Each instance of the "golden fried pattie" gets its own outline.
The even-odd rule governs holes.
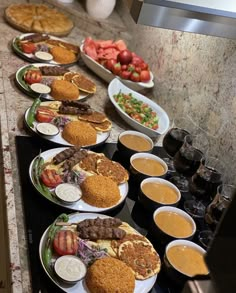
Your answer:
[[[68,123],[67,123],[64,128],[62,132],[62,136],[65,140],[73,145],[82,146],[92,145],[96,143],[96,141],[97,135],[95,130],[87,123],[80,121],[72,121]]]
[[[125,182],[129,179],[129,175],[126,169],[120,164],[118,162],[112,161],[107,158],[102,158],[97,161],[97,173],[101,175],[109,177],[113,180],[118,184]]]
[[[56,100],[77,100],[79,97],[79,91],[77,87],[68,81],[64,80],[53,80],[52,84],[51,85],[51,90],[50,95]]]
[[[79,119],[82,120],[95,123],[100,123],[104,122],[108,119],[106,115],[102,113],[95,111],[94,111],[90,114],[81,114],[79,115]]]
[[[118,203],[120,199],[121,198],[120,193],[118,186],[113,180],[108,177],[107,177],[100,175],[94,175],[88,177],[84,180],[80,186],[82,191],[82,199],[87,203],[93,206],[99,207],[103,208],[110,207]]]
[[[97,260],[89,267],[86,275],[85,280],[87,286],[90,292],[97,293],[133,293],[135,286],[135,280],[134,275],[131,269],[124,263],[117,259],[110,257],[106,257]]]
[[[77,59],[76,54],[71,51],[65,48],[57,46],[56,46],[52,48],[51,47],[50,52],[53,56],[54,61],[55,61],[62,64],[66,64],[75,62]]]
[[[72,81],[79,89],[85,92],[92,94],[96,92],[96,87],[95,83],[90,80],[81,74],[76,74],[78,75],[73,76]]]
[[[96,129],[96,130],[101,132],[105,132],[109,131],[112,127],[112,122],[109,120],[107,120],[101,123],[97,123],[89,122],[90,125]]]

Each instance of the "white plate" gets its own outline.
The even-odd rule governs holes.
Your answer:
[[[47,229],[42,236],[40,241],[39,248],[39,254],[41,263],[45,271],[51,280],[61,289],[65,292],[70,293],[89,293],[88,289],[86,287],[85,281],[83,280],[80,281],[74,285],[69,285],[62,282],[55,278],[55,275],[51,275],[47,270],[43,263],[42,254],[43,254],[43,250],[46,244],[47,239],[48,227]],[[150,291],[154,285],[156,281],[157,275],[152,276],[152,277],[142,281],[140,280],[135,280],[135,288],[134,293],[146,293]],[[87,219],[93,219],[97,217],[103,218],[107,218],[109,216],[99,214],[89,213],[75,213],[69,215],[69,222],[78,222]]]
[[[36,127],[37,127],[38,122],[36,121],[33,122],[33,127],[30,127],[30,126],[27,121],[27,119],[30,108],[28,108],[25,113],[24,119],[25,117],[25,122],[28,128],[36,134],[45,139],[53,143],[63,146],[72,146],[72,144],[71,144],[65,140],[64,139],[61,134],[62,133],[61,129],[57,135],[51,137],[46,135],[43,135],[37,131]],[[94,147],[105,142],[108,138],[110,134],[110,131],[106,132],[97,132],[97,138],[96,143],[92,145],[84,146],[82,147]],[[39,105],[45,105],[49,103],[50,102],[43,102]]]
[[[120,79],[125,84],[134,90],[139,91],[143,90],[144,89],[152,88],[154,85],[152,72],[150,72],[151,78],[149,82],[135,82],[128,80],[122,79],[119,77],[115,75],[90,57],[83,51],[83,42],[81,46],[80,45],[81,57],[82,59],[88,68],[90,69],[96,74],[104,80],[109,83],[111,80],[115,78],[115,77]]]
[[[33,66],[35,67],[50,66],[57,66],[53,64],[43,63],[32,63],[34,64],[26,65],[18,69],[15,76],[17,84],[22,91],[35,98],[40,96],[41,95],[37,93],[32,90],[29,85],[26,84],[22,77],[22,73],[26,71],[28,67],[29,69]],[[90,96],[90,94],[80,91],[79,96],[79,100],[82,100]],[[43,94],[43,98],[47,100],[54,100],[54,99],[50,94]],[[50,76],[43,76],[46,78],[50,78]]]
[[[23,58],[31,62],[43,62],[36,58],[34,54],[31,53],[31,54],[24,53],[24,52],[20,50],[16,44],[16,42],[17,38],[22,39],[27,36],[34,34],[35,33],[28,33],[15,37],[12,41],[12,47],[15,52],[16,53]],[[48,35],[50,39],[55,40],[64,41],[62,42],[68,43],[70,43],[60,38],[49,35]],[[61,63],[59,63],[53,60],[48,60],[50,61],[43,61],[50,64],[57,65],[61,65]],[[76,61],[72,63],[62,64],[64,67],[65,65],[67,66],[75,64],[78,61],[79,57],[79,53]],[[42,34],[45,35],[47,34]]]
[[[166,112],[157,104],[153,101],[141,94],[136,92],[133,90],[124,85],[119,79],[115,78],[110,83],[108,87],[108,92],[110,100],[115,107],[116,110],[123,120],[132,127],[137,130],[149,136],[149,137],[153,137],[155,138],[163,134],[168,130],[169,126],[169,118]],[[159,126],[157,130],[153,130],[149,128],[134,120],[119,107],[113,96],[119,93],[120,91],[125,94],[129,94],[130,93],[138,100],[143,102],[147,104],[156,112],[159,119]]]
[[[85,202],[84,202],[82,198],[78,201],[72,204],[68,204],[64,203],[56,198],[56,195],[54,198],[54,196],[50,199],[46,197],[41,193],[44,197],[56,204],[67,208],[72,210],[86,212],[93,212],[97,213],[107,211],[113,209],[118,206],[125,200],[128,193],[128,182],[123,183],[118,185],[120,192],[121,197],[118,203],[110,207],[106,208],[101,208],[90,205]],[[45,161],[53,157],[59,153],[60,152],[66,149],[67,148],[55,148],[44,152],[40,155],[44,160]],[[29,168],[29,173],[30,179],[34,187],[38,190],[36,186],[32,177],[32,168],[34,160],[38,157],[35,157],[32,161]]]

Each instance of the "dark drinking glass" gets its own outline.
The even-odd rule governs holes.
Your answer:
[[[226,184],[221,184],[217,189],[217,193],[215,196],[213,200],[208,206],[206,210],[205,219],[206,223],[210,226],[210,228],[214,231],[223,214],[225,210],[229,205],[231,201],[235,191],[235,186]]]
[[[163,140],[163,147],[167,153],[170,157],[173,157],[181,147],[183,144],[185,136],[190,134],[194,132],[197,127],[196,126],[193,122],[190,117],[186,116],[188,117],[178,117],[173,120],[172,125],[168,132],[166,134]]]
[[[189,132],[183,129],[175,128],[173,128],[168,131],[163,140],[163,146],[168,155],[169,155],[172,157],[176,154],[183,144],[185,136],[189,134]]]
[[[221,184],[222,184],[222,177],[225,169],[223,163],[218,160],[218,159],[209,157],[206,161],[202,161],[197,171],[192,177],[189,183],[189,189],[190,191],[197,199],[207,201],[211,200],[215,195],[217,191],[217,187]]]

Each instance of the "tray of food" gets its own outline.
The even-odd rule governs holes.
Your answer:
[[[30,65],[26,65],[18,69],[15,76],[16,83],[19,88],[25,93],[34,98],[41,96],[42,97],[47,100],[81,100],[86,98],[96,92],[96,84],[88,78],[79,72],[74,72],[60,66],[51,64],[43,63],[39,64],[35,63]]]
[[[50,201],[56,204],[72,210],[79,211],[100,212],[107,211],[119,206],[125,199],[128,193],[128,183],[129,175],[126,169],[118,163],[109,159],[103,154],[94,152],[76,147],[70,148],[55,148],[41,153],[36,157],[32,161],[29,168],[29,173],[30,179],[33,185],[39,193]]]
[[[8,6],[5,10],[4,16],[8,23],[17,29],[23,32],[27,32],[46,33],[51,34],[57,36],[65,36],[69,34],[73,28],[73,23],[71,19],[62,12],[57,10],[56,8],[52,8],[44,4],[21,3],[17,4],[16,3]]]
[[[108,87],[108,93],[110,100],[114,106],[116,110],[123,120],[135,129],[141,132],[146,134],[151,137],[158,137],[163,134],[168,130],[169,126],[169,118],[165,110],[156,103],[143,95],[135,91],[123,84],[119,79],[115,78],[110,83]]]
[[[80,50],[79,46],[72,44],[61,39],[47,34],[33,33],[29,33],[27,34],[23,34],[14,38],[12,41],[12,47],[14,52],[21,57],[26,60],[33,63],[38,62],[45,62],[56,65],[67,65],[67,66],[75,64],[78,60],[80,55]]]
[[[93,213],[75,213],[69,215],[63,214],[56,219],[48,229],[43,233],[39,246],[39,252],[41,264],[51,280],[61,289],[65,292],[78,292],[82,293],[93,292],[115,292],[115,291],[131,293],[148,293],[154,285],[161,266],[160,259],[158,254],[149,240],[138,232],[127,223],[122,221],[118,218],[108,217],[109,216]]]
[[[47,101],[43,102],[37,97],[31,107],[26,110],[24,118],[27,128],[32,132],[42,138],[57,145],[70,146],[74,145],[79,146],[87,147],[89,148],[97,146],[105,142],[109,136],[112,127],[112,123],[105,114],[92,109],[88,103],[77,101]]]
[[[139,56],[135,53],[128,50],[126,45],[124,41],[122,40],[115,41],[111,40],[94,40],[89,37],[85,39],[80,47],[81,57],[85,63],[91,70],[108,83],[116,77],[122,80],[122,82],[131,88],[138,91],[145,89],[152,88],[154,85],[153,79],[153,75],[149,68],[148,64]]]

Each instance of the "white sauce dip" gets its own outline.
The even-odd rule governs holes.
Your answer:
[[[53,59],[53,58],[52,54],[48,53],[49,52],[38,51],[35,53],[35,57],[38,59],[45,61],[49,61]]]
[[[81,189],[78,187],[68,183],[63,183],[59,185],[58,185],[55,190],[55,193],[58,198],[66,202],[71,203],[72,203],[79,200],[81,198],[82,194]]]
[[[54,267],[54,269],[57,275],[62,279],[68,282],[76,282],[85,277],[86,273],[87,270],[85,265],[80,259],[75,256],[69,255],[64,255],[66,256],[59,257],[56,261]]]
[[[46,123],[41,123],[37,124],[36,128],[38,132],[44,135],[48,135],[52,136],[53,135],[57,135],[59,133],[59,129],[54,125],[50,123],[48,123],[44,122]]]
[[[33,83],[35,84],[31,84],[30,87],[34,92],[41,94],[49,94],[51,90],[52,89],[48,86],[44,84],[40,83]]]

